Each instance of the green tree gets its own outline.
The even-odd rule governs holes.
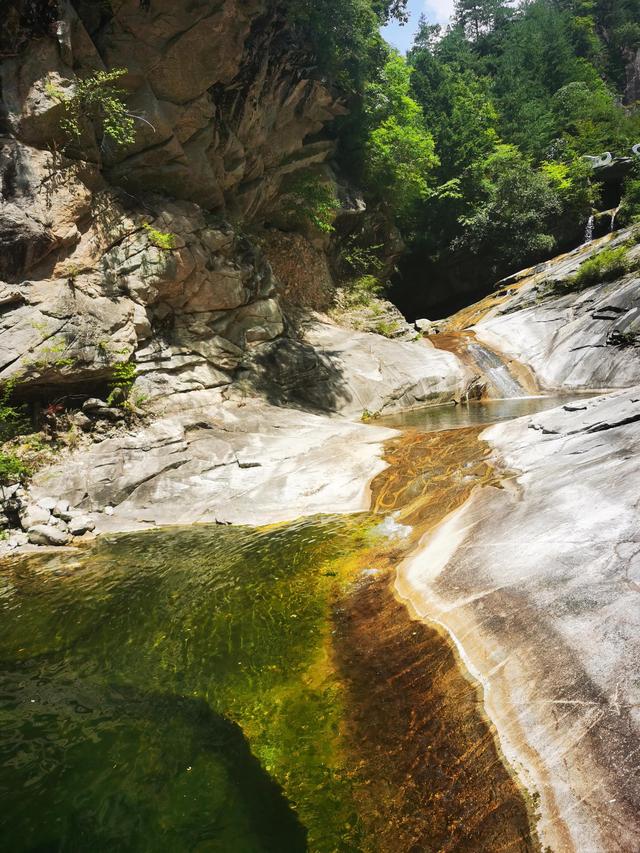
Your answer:
[[[375,83],[370,83],[365,93],[365,112],[368,128],[365,174],[371,189],[380,197],[389,202],[393,210],[401,217],[409,215],[413,207],[418,201],[427,199],[430,191],[430,175],[438,163],[433,138],[426,128],[422,109],[410,95],[410,69],[403,57],[393,52]]]
[[[455,0],[454,7],[454,21],[464,32],[468,39],[479,41],[482,36],[491,32],[497,24],[509,16],[508,6],[501,0]]]
[[[481,167],[485,197],[472,214],[461,219],[462,234],[456,241],[456,247],[489,258],[492,272],[496,274],[505,265],[509,267],[538,259],[552,250],[556,242],[552,232],[551,222],[562,210],[561,200],[548,175],[532,168],[532,163],[513,145],[500,145]]]
[[[597,154],[605,150],[611,150],[618,153],[624,153],[634,139],[637,129],[637,119],[627,117],[617,104],[611,92],[602,80],[588,84],[580,81],[571,82],[557,91],[552,98],[552,106],[557,122],[558,134],[563,136],[573,150],[582,154]]]

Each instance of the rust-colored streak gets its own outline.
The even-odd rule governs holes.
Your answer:
[[[393,597],[388,576],[360,581],[359,587],[336,614],[337,663],[347,694],[350,714],[345,737],[350,745],[359,795],[359,813],[368,838],[375,839],[372,849],[386,853],[465,851],[533,851],[539,849],[529,827],[529,816],[522,794],[499,755],[494,736],[482,710],[481,691],[464,676],[449,641],[430,626],[411,619],[405,607]]]
[[[461,331],[479,322],[495,309],[503,306],[511,300],[514,294],[532,281],[538,278],[534,268],[523,271],[506,285],[499,290],[488,295],[479,301],[467,306],[448,318],[444,327],[447,332]]]
[[[371,486],[373,511],[379,513],[397,512],[397,519],[403,523],[414,526],[414,534],[419,537],[428,529],[438,523],[447,515],[466,501],[474,487],[481,484],[497,483],[493,470],[486,460],[489,451],[487,446],[478,440],[479,433],[486,429],[483,425],[425,434],[417,431],[406,431],[401,438],[389,441],[385,458],[390,466],[375,478]]]
[[[422,535],[462,504],[477,485],[498,484],[487,458],[488,447],[477,439],[482,426],[428,434],[408,431],[388,445],[386,458],[390,466],[372,482],[373,510],[382,513],[394,512],[398,520],[415,528],[407,542],[374,546],[366,555],[367,566],[377,568],[377,574],[361,576],[348,596],[335,608],[335,662],[346,693],[345,741],[366,837],[372,841],[368,849],[380,853],[470,853],[539,850],[526,799],[500,752],[497,738],[484,712],[482,690],[467,676],[450,638],[434,627],[414,618],[394,594],[394,569]]]

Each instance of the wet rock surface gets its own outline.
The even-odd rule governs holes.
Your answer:
[[[479,341],[532,369],[541,389],[550,390],[625,388],[640,382],[640,277],[636,269],[615,280],[578,290],[568,281],[582,263],[606,247],[618,247],[636,239],[634,229],[628,229],[595,241],[530,270],[526,270],[501,284],[494,295],[452,317],[447,323],[448,331],[472,329]],[[640,255],[640,246],[633,244],[628,251],[628,258],[636,264]]]
[[[502,748],[525,784],[540,795],[542,842],[555,851],[636,850],[640,837],[637,818],[640,802],[635,759],[639,734],[637,714],[637,675],[640,659],[636,574],[639,540],[637,483],[639,478],[637,447],[640,441],[640,394],[638,388],[570,405],[490,428],[482,434],[503,474],[502,489],[480,489],[422,542],[421,548],[400,567],[396,589],[420,615],[443,625],[457,641],[467,666],[483,686],[486,708],[498,731]]]

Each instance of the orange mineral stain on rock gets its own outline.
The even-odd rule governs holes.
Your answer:
[[[498,483],[487,458],[487,447],[478,439],[482,426],[428,434],[410,430],[389,443],[386,458],[390,466],[372,482],[372,508],[376,513],[393,514],[398,523],[413,526],[410,534],[400,541],[379,543],[363,556],[363,569],[350,594],[335,604],[335,665],[346,694],[344,735],[359,813],[371,846],[367,849],[390,853],[433,851],[539,851],[540,846],[533,828],[533,807],[503,757],[494,730],[484,711],[482,687],[468,675],[450,638],[436,626],[417,619],[395,593],[396,567],[414,550],[418,542],[451,513],[462,506],[477,486]]]

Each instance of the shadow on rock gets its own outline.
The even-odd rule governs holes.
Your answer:
[[[353,400],[345,375],[339,352],[325,350],[321,353],[310,344],[292,339],[280,338],[261,347],[251,355],[239,377],[238,384],[243,391],[260,395],[273,405],[286,405],[307,409],[336,412]]]

